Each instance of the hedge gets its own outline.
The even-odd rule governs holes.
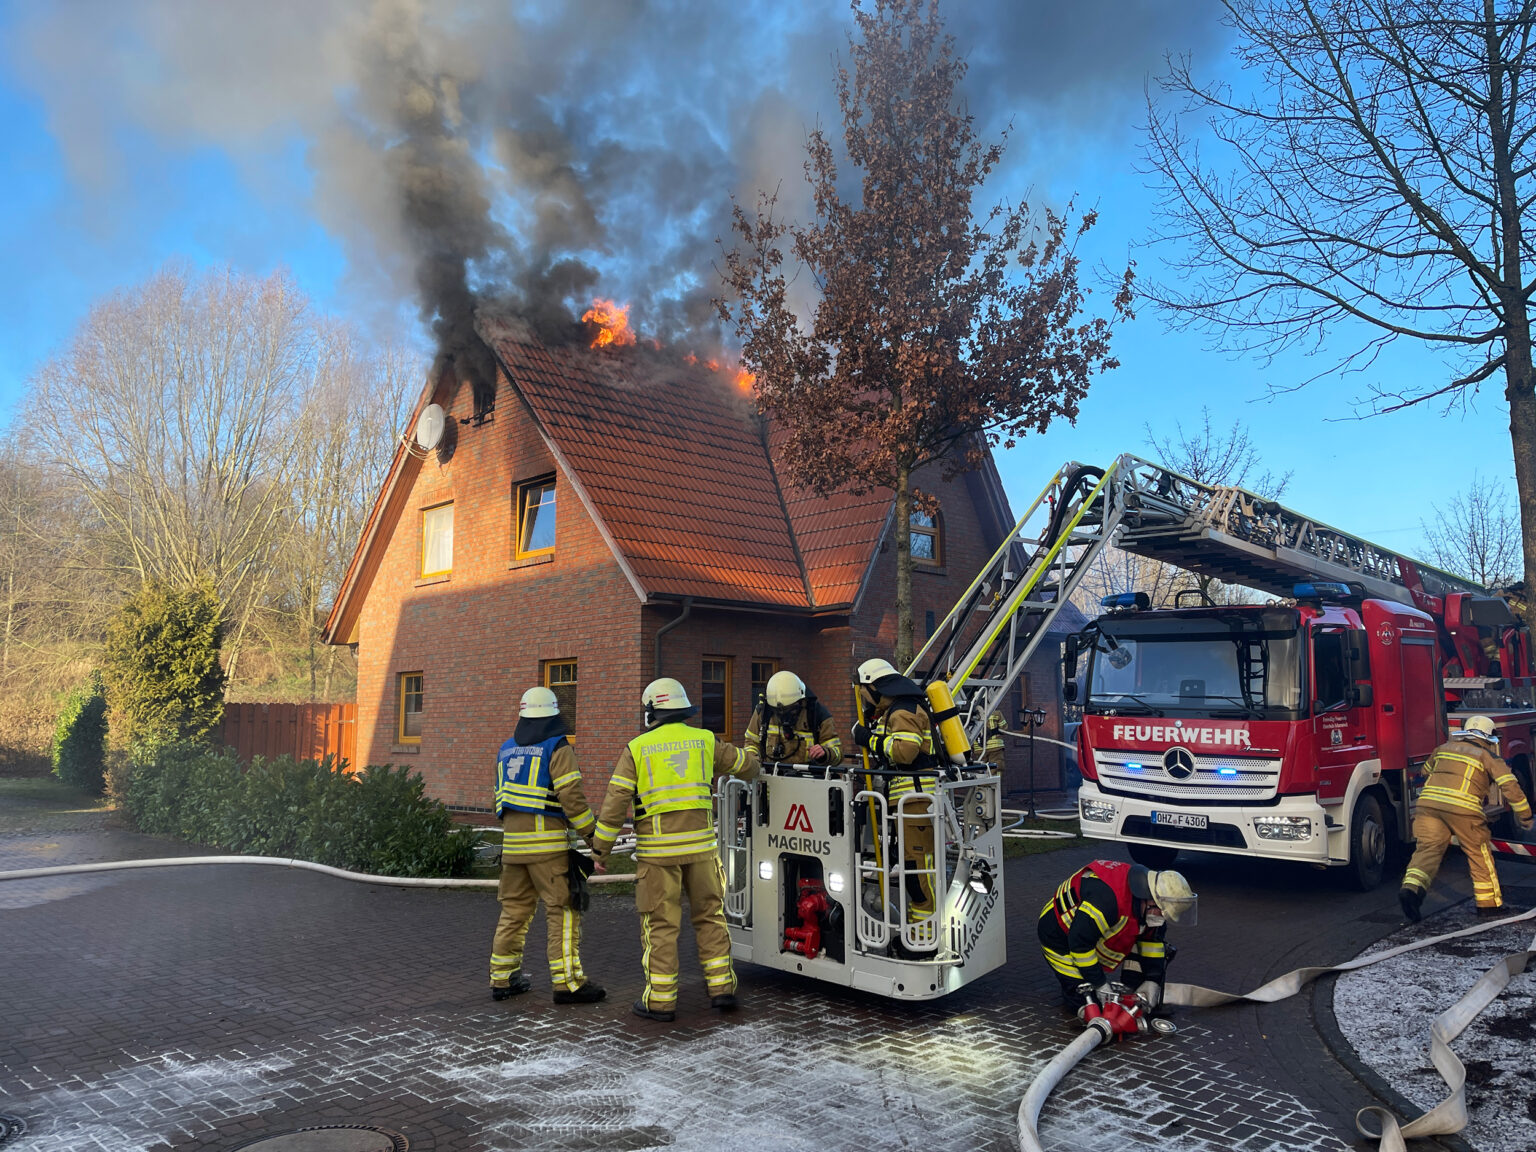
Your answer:
[[[94,672],[88,684],[71,693],[57,722],[51,753],[51,772],[65,783],[93,795],[100,795],[105,787],[105,767],[107,731],[107,706],[100,674]]]
[[[332,759],[297,761],[290,757],[256,760],[243,769],[232,750],[213,751],[196,744],[176,743],[148,751],[130,768],[122,802],[130,819],[140,832],[178,838],[237,853],[298,858],[356,871],[391,876],[459,876],[467,874],[474,860],[474,830],[456,829],[442,802],[426,797],[422,778],[407,769],[382,764],[349,775],[344,762]]]

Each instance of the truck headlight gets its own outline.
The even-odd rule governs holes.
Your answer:
[[[1255,817],[1253,823],[1256,834],[1262,839],[1298,841],[1310,838],[1312,823],[1309,817],[1271,815]]]
[[[827,881],[827,889],[833,893],[840,893],[844,890],[845,884],[844,876],[840,873],[835,871],[828,874]]]
[[[1080,815],[1082,820],[1100,823],[1112,822],[1115,816],[1116,809],[1113,804],[1099,800],[1083,799],[1080,803]]]
[[[774,873],[773,863],[769,860],[765,859],[759,862],[758,872],[761,879],[766,880],[772,880]]]

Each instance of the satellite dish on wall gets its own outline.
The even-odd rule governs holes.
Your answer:
[[[445,412],[440,405],[434,403],[428,405],[422,412],[416,423],[415,440],[418,447],[426,452],[435,449],[443,440],[446,422]]]

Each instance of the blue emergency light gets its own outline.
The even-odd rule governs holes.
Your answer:
[[[1298,600],[1342,599],[1351,596],[1351,591],[1347,584],[1336,582],[1304,582],[1293,585],[1293,597]]]
[[[1103,597],[1100,602],[1101,607],[1113,609],[1135,609],[1139,610],[1148,608],[1150,604],[1150,597],[1145,592],[1127,592]]]
[[[1217,769],[1217,774],[1224,777],[1229,777],[1238,775],[1238,769],[1227,767],[1222,767]]]

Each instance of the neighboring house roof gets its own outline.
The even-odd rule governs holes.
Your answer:
[[[888,490],[821,497],[807,490],[782,486],[766,424],[724,375],[648,349],[592,350],[580,345],[544,345],[513,325],[486,324],[483,332],[543,438],[642,598],[692,597],[709,602],[804,612],[843,612],[853,608],[891,517],[892,495]],[[403,471],[414,461],[403,450],[395,460],[326,626],[330,643],[347,640],[373,574],[363,555],[389,538],[385,521],[397,518]],[[967,475],[966,488],[989,532],[1013,521],[989,456],[981,471]]]
[[[1047,636],[1065,636],[1080,632],[1088,623],[1090,618],[1068,599],[1060,608],[1046,632]]]

